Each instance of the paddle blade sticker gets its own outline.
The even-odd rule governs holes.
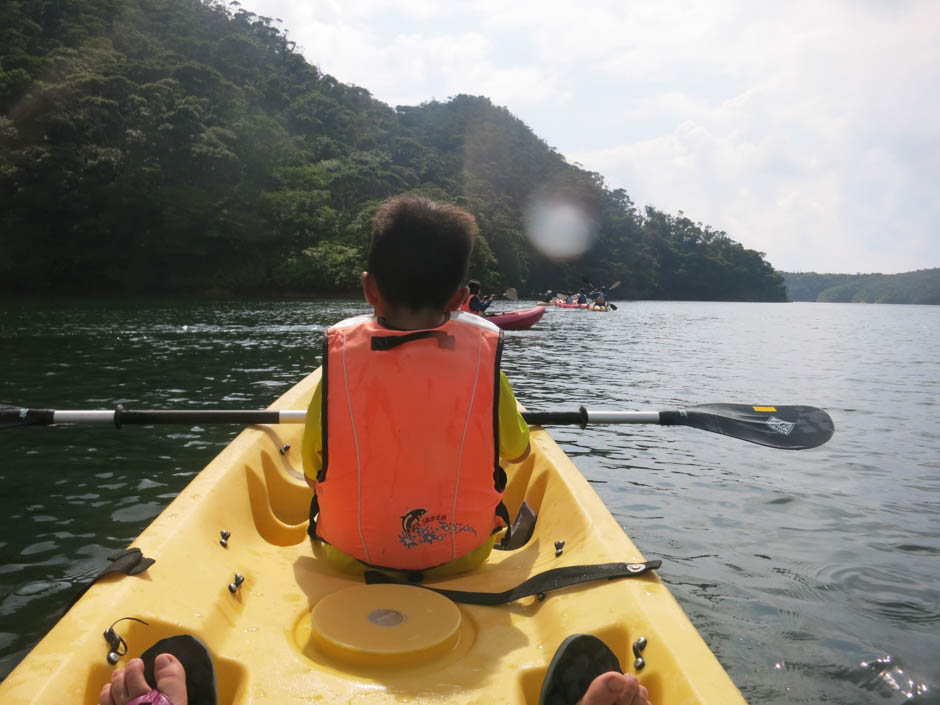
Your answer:
[[[794,423],[787,422],[772,416],[766,421],[766,425],[776,432],[787,437],[791,434],[795,427]]]

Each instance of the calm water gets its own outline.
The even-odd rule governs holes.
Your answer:
[[[709,402],[815,405],[830,411],[837,433],[826,447],[800,452],[773,450],[691,429],[648,426],[560,429],[552,431],[647,557],[664,559],[660,574],[751,703],[938,703],[940,674],[940,307],[846,305],[625,302],[611,315],[551,309],[533,331],[508,333],[504,364],[520,400],[534,410],[584,405],[592,408],[667,409]],[[357,302],[242,302],[0,302],[0,402],[51,408],[111,408],[117,403],[139,408],[263,408],[317,365],[323,326],[365,308]],[[76,589],[110,551],[125,547],[237,432],[226,427],[60,428],[0,430],[0,677],[4,676],[51,626]]]

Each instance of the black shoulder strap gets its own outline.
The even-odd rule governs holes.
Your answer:
[[[371,350],[376,351],[385,351],[393,349],[398,346],[418,340],[432,338],[436,339],[438,343],[438,347],[442,349],[455,349],[456,337],[442,330],[437,329],[420,331],[403,335],[383,336],[373,336],[371,339]]]
[[[525,597],[535,595],[543,597],[545,592],[578,584],[604,579],[635,577],[659,568],[661,564],[661,560],[654,560],[641,563],[613,563],[562,567],[546,571],[530,578],[514,588],[498,593],[492,593],[452,590],[435,588],[424,585],[415,586],[433,591],[459,603],[493,606],[507,603]],[[364,572],[366,584],[385,583],[407,585],[415,584],[394,578],[380,571],[373,570]]]
[[[317,495],[314,491],[313,497],[312,495],[309,511],[309,522],[307,532],[311,539],[318,540],[316,532],[317,523],[319,515],[319,508]]]

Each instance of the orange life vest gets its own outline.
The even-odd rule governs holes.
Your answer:
[[[472,311],[470,307],[470,302],[474,295],[472,293],[467,295],[467,296],[464,300],[460,305],[458,310],[464,312],[472,313],[476,314],[477,312]]]
[[[327,330],[323,363],[323,464],[316,487],[319,509],[315,535],[367,564],[402,570],[421,570],[453,561],[482,545],[501,524],[500,516],[507,516],[501,500],[506,475],[498,463],[498,395],[502,332],[480,316],[452,312],[443,325],[430,330],[401,331],[385,328],[374,317],[362,316],[340,322]]]

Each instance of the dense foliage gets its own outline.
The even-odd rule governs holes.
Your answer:
[[[306,62],[275,20],[212,0],[5,0],[0,6],[0,288],[10,291],[337,292],[353,290],[363,263],[370,217],[383,198],[410,190],[465,205],[477,217],[483,236],[474,254],[473,274],[492,290],[512,286],[527,291],[580,287],[587,279],[602,285],[621,280],[618,297],[784,301],[783,279],[758,253],[689,218],[636,207],[624,190],[607,190],[602,177],[571,164],[511,114],[484,98],[461,95],[446,101],[394,109],[372,98],[366,89],[341,83]],[[526,235],[526,210],[539,198],[574,203],[592,222],[593,244],[582,256],[564,262],[539,253]]]
[[[785,273],[784,277],[790,298],[795,301],[812,301],[842,303],[940,304],[940,267],[892,275],[878,274],[854,274]]]

